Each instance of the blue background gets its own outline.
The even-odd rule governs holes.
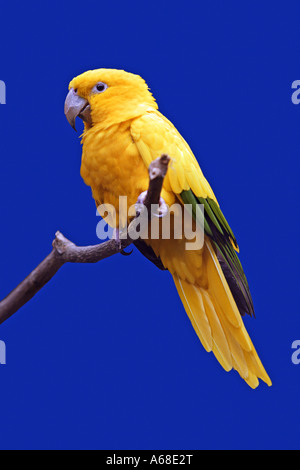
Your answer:
[[[135,250],[131,257],[115,256],[96,265],[68,265],[25,307],[0,327],[0,337],[7,345],[7,365],[0,367],[0,449],[179,449],[298,448],[300,366],[293,365],[291,343],[300,337],[299,296],[299,187],[300,107],[291,103],[292,82],[300,78],[300,2],[161,1],[143,2],[108,2],[1,2],[1,60],[0,77],[7,85],[7,104],[0,106],[1,297],[5,296],[48,254],[55,231],[60,230],[78,244],[97,243],[95,228],[98,220],[89,189],[79,175],[81,150],[79,140],[64,118],[63,105],[69,80],[87,69],[103,67],[121,68],[142,75],[149,84],[163,113],[174,122],[191,146],[215,192],[240,244],[242,261],[250,283],[256,308],[256,319],[246,318],[246,326],[274,383],[272,389],[263,384],[254,392],[234,373],[226,374],[211,354],[206,354],[195,335],[174,288],[171,276],[158,270]]]

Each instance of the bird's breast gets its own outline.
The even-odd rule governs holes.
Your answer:
[[[148,188],[148,174],[147,169],[140,155],[136,146],[131,137],[130,129],[131,120],[105,129],[96,126],[90,129],[83,137],[83,149],[81,170],[81,174],[86,184],[91,187],[93,196],[97,205],[102,204],[112,204],[118,211],[118,206],[119,196],[127,196],[129,206],[135,203],[139,194]]]

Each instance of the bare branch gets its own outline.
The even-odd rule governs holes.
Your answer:
[[[98,245],[82,247],[77,246],[69,240],[61,233],[57,232],[54,239],[52,252],[4,299],[0,303],[0,324],[6,320],[17,311],[26,303],[43,287],[48,283],[62,266],[66,263],[96,263],[115,254],[120,253],[134,241],[130,235],[134,221],[129,225],[126,237],[119,240],[113,239]],[[149,165],[149,187],[144,203],[147,210],[153,205],[157,205],[159,202],[164,178],[168,168],[170,157],[166,155],[163,155]]]

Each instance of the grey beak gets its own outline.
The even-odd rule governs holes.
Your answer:
[[[64,108],[64,112],[69,123],[76,132],[75,122],[77,117],[79,117],[89,124],[92,124],[91,113],[89,102],[85,99],[78,95],[76,91],[72,88],[71,88],[66,98]]]

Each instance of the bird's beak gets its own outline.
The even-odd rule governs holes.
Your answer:
[[[91,125],[92,124],[91,113],[91,109],[88,101],[77,94],[77,92],[72,88],[71,88],[66,98],[65,102],[64,111],[67,119],[72,128],[76,131],[75,123],[76,117],[79,117],[87,123]]]

